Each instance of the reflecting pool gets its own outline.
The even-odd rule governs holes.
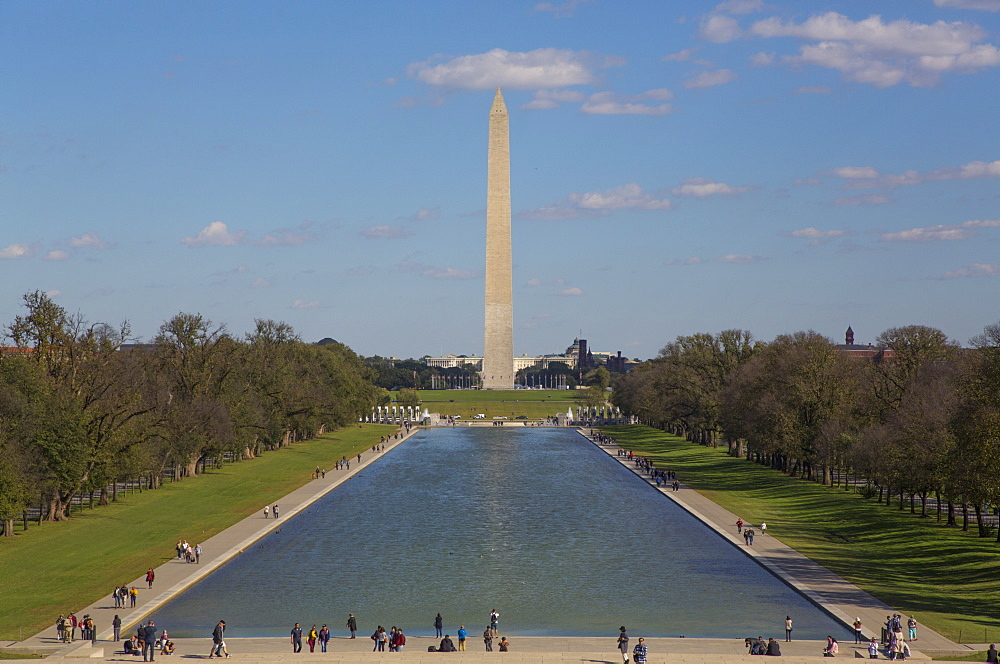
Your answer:
[[[409,635],[433,635],[433,617],[440,611],[451,635],[464,623],[473,639],[483,632],[491,609],[499,610],[501,634],[615,636],[621,624],[633,635],[705,637],[783,636],[783,618],[791,614],[798,639],[848,636],[846,629],[575,432],[567,429],[501,427],[436,429],[419,433],[296,517],[280,522],[281,528],[152,615],[157,625],[178,637],[209,636],[217,620],[226,619],[228,636],[287,636],[292,623],[329,625],[334,636],[342,636],[349,611],[357,616],[360,638],[369,636],[378,624],[400,626]]]

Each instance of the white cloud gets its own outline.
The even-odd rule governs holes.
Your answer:
[[[764,10],[766,6],[762,0],[726,0],[715,7],[716,12],[735,14],[746,14]]]
[[[896,241],[907,242],[919,242],[957,240],[967,239],[975,236],[977,229],[1000,227],[1000,219],[992,220],[970,220],[958,225],[937,225],[910,229],[893,233],[885,233],[880,235],[880,241],[892,242]]]
[[[943,275],[942,279],[948,279],[970,277],[1000,277],[1000,265],[976,263],[967,267],[947,272]]]
[[[772,65],[775,61],[775,55],[772,53],[766,53],[760,52],[751,56],[750,59],[751,64],[755,67],[763,67]]]
[[[858,206],[881,205],[889,203],[893,200],[888,197],[880,194],[845,197],[839,197],[833,201],[836,206]]]
[[[943,73],[970,73],[989,67],[1000,66],[1000,49],[983,41],[988,34],[980,26],[960,22],[924,24],[901,19],[885,23],[878,14],[856,22],[834,11],[812,16],[801,23],[785,22],[775,17],[756,22],[748,28],[748,33],[761,38],[792,37],[808,43],[801,45],[799,55],[783,57],[783,61],[794,66],[809,64],[841,71],[847,80],[883,87],[891,87],[905,81],[914,86],[935,85]]]
[[[400,226],[376,225],[363,230],[361,233],[364,237],[372,239],[398,239],[412,236],[415,232],[404,229]]]
[[[212,222],[200,231],[197,236],[183,238],[180,242],[192,247],[199,247],[209,245],[233,246],[243,244],[245,237],[245,232],[241,231],[232,233],[229,232],[226,223],[219,221]]]
[[[409,75],[428,85],[467,90],[487,90],[499,87],[528,90],[554,88],[595,83],[596,76],[592,70],[624,65],[624,59],[617,57],[600,57],[590,53],[552,48],[545,48],[526,52],[512,52],[501,49],[494,49],[486,53],[460,56],[434,65],[431,60],[411,64],[408,68]]]
[[[660,61],[687,61],[698,51],[695,49],[685,49],[678,52],[664,56]]]
[[[849,231],[843,230],[836,230],[822,231],[812,227],[808,227],[808,228],[796,230],[791,232],[790,235],[797,238],[824,239],[844,236],[850,234]]]
[[[260,288],[264,288],[270,285],[269,281],[266,279],[261,277],[256,279],[250,284],[251,288],[259,289]]]
[[[37,255],[38,247],[24,243],[14,243],[0,250],[0,259],[28,258]]]
[[[706,178],[692,178],[685,180],[683,184],[672,189],[671,193],[678,196],[692,196],[700,198],[705,198],[710,196],[719,195],[730,196],[749,191],[751,187],[747,186],[735,187]]]
[[[794,230],[789,233],[790,236],[796,238],[804,238],[810,240],[809,244],[814,246],[819,245],[825,241],[834,238],[844,237],[855,234],[851,231],[839,229],[823,231],[812,227],[802,229]]]
[[[62,294],[60,290],[56,289],[51,290],[45,292],[46,295],[51,298],[56,298],[61,297]]]
[[[666,115],[672,113],[674,109],[670,103],[650,104],[644,102],[651,101],[665,101],[673,98],[673,93],[666,89],[653,89],[637,95],[623,95],[610,92],[603,92],[592,94],[582,106],[581,111],[587,114],[612,115],[622,114],[629,115]]]
[[[574,90],[540,90],[535,92],[532,100],[522,106],[523,109],[532,110],[545,110],[558,107],[563,103],[577,103],[582,101],[585,97],[584,93]]]
[[[416,222],[436,220],[440,218],[440,207],[434,206],[435,207],[422,208],[410,216],[399,218],[402,220]]]
[[[572,193],[566,198],[551,205],[524,212],[518,215],[520,218],[546,220],[558,220],[585,217],[606,216],[611,210],[626,209],[653,210],[666,210],[672,208],[669,199],[658,199],[647,193],[636,183],[630,183],[602,192]]]
[[[404,272],[420,274],[420,276],[440,280],[466,280],[479,278],[480,274],[467,270],[449,267],[442,268],[424,264],[409,260],[404,260],[397,264],[397,269]]]
[[[575,13],[576,8],[581,5],[589,3],[592,0],[567,0],[559,4],[548,2],[543,2],[535,5],[534,10],[541,12],[552,12],[557,18],[570,17]]]
[[[701,89],[720,85],[731,82],[739,78],[732,70],[726,69],[719,69],[717,70],[703,72],[684,82],[684,87],[688,89]]]
[[[719,15],[710,15],[702,21],[699,31],[699,35],[701,38],[714,43],[725,43],[733,41],[741,36],[742,30],[736,20],[729,16]]]
[[[542,279],[534,278],[527,281],[525,285],[529,287],[537,287],[542,285]]]
[[[300,299],[296,299],[291,306],[294,309],[315,309],[323,307],[318,300],[306,301]]]
[[[996,12],[1000,11],[1000,0],[934,0],[934,4],[939,7],[952,7],[962,9],[969,9]]]
[[[719,262],[739,264],[748,264],[756,262],[760,260],[759,257],[751,255],[733,254],[728,254],[715,259]]]
[[[559,296],[580,296],[584,295],[584,291],[577,287],[572,287],[559,291]]]
[[[882,173],[873,167],[843,167],[832,169],[828,172],[839,178],[848,180],[847,188],[888,188],[918,184],[930,181],[963,180],[986,178],[1000,178],[1000,160],[990,162],[972,161],[957,167],[946,167],[923,173],[915,170],[910,170],[897,174]]]
[[[299,246],[317,238],[316,234],[312,233],[308,229],[314,225],[310,222],[305,222],[298,227],[290,229],[286,228],[281,229],[277,229],[266,234],[258,241],[253,244],[271,247],[278,246]]]
[[[70,246],[74,248],[86,248],[105,249],[109,247],[109,244],[100,239],[97,233],[89,232],[76,236],[72,237],[69,241]]]
[[[70,254],[66,251],[62,250],[51,250],[44,255],[43,258],[45,260],[58,261],[67,260],[70,258]]]

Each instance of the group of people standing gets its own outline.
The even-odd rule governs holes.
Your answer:
[[[59,641],[67,642],[72,642],[76,640],[76,629],[80,628],[80,638],[84,640],[90,640],[92,641],[96,639],[96,629],[92,618],[89,614],[85,614],[82,618],[78,619],[74,612],[70,612],[67,616],[60,614],[56,622],[57,637]]]
[[[176,545],[177,559],[190,563],[199,563],[202,552],[202,548],[200,544],[192,545],[185,540],[179,540]]]
[[[122,584],[120,587],[116,587],[112,592],[112,596],[114,600],[116,609],[133,608],[136,606],[138,591],[134,586],[130,588],[126,584]]]
[[[637,644],[629,650],[629,644],[630,639],[625,626],[621,626],[617,641],[618,648],[622,656],[624,664],[628,664],[630,660],[630,653],[635,664],[645,664],[648,656],[648,648],[643,637],[639,638]]]
[[[317,625],[314,624],[306,634],[306,642],[308,643],[310,652],[315,652],[315,647],[318,642],[321,647],[321,652],[327,652],[328,646],[331,636],[329,628],[324,624],[321,628],[317,629]],[[299,623],[295,623],[290,633],[291,644],[293,649],[293,653],[298,653],[302,651],[303,633]]]

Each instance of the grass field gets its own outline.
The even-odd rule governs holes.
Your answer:
[[[679,480],[750,523],[767,522],[767,532],[890,605],[956,641],[969,643],[1000,642],[1000,546],[995,542],[909,513],[848,492],[789,477],[768,468],[726,455],[725,448],[714,449],[696,445],[658,430],[640,426],[606,427],[605,432],[615,437],[621,445],[652,459],[657,467],[675,470]]]
[[[466,390],[420,390],[421,408],[447,416],[459,415],[464,419],[470,419],[476,414],[483,413],[487,419],[503,416],[513,419],[520,415],[525,416],[530,419],[541,419],[567,413],[568,409],[578,403],[579,393],[574,390],[520,390],[498,391]]]
[[[82,607],[109,593],[112,587],[140,576],[149,566],[156,566],[176,555],[173,548],[180,537],[197,544],[310,481],[314,467],[331,468],[335,460],[356,454],[396,428],[388,425],[368,425],[345,429],[270,452],[259,458],[232,464],[177,483],[167,483],[160,489],[130,494],[109,506],[80,512],[67,522],[42,524],[0,542],[0,640],[21,640],[53,624],[57,615]]]

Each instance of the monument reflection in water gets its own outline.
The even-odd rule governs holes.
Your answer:
[[[501,634],[608,636],[624,623],[632,635],[706,637],[782,636],[784,616],[792,615],[797,639],[845,635],[847,630],[572,430],[508,427],[438,429],[419,433],[293,519],[279,521],[280,528],[153,615],[156,624],[178,637],[207,637],[218,619],[227,620],[227,636],[286,636],[293,622],[330,625],[334,636],[342,636],[348,612],[356,614],[361,638],[370,635],[378,624],[400,626],[410,636],[432,635],[434,614],[441,612],[451,635],[463,623],[475,636],[485,628],[491,608],[501,612]]]

